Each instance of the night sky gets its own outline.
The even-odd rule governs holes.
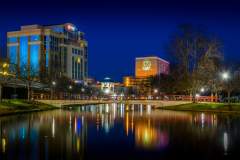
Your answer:
[[[134,61],[135,57],[139,56],[156,55],[169,60],[170,58],[165,49],[170,38],[176,31],[178,25],[185,23],[204,26],[207,30],[221,39],[224,45],[224,49],[225,59],[227,63],[240,63],[240,5],[237,1],[229,0],[224,2],[214,1],[209,2],[205,0],[186,1],[174,0],[163,1],[157,0],[140,0],[136,1],[126,0],[81,0],[77,1],[69,0],[65,1],[49,0],[48,1],[42,0],[28,2],[23,0],[13,1],[9,0],[5,2],[1,0],[0,9],[0,16],[1,20],[0,31],[0,40],[1,54],[5,55],[6,51],[6,31],[19,30],[21,25],[40,24],[44,25],[53,24],[60,24],[68,22],[75,24],[79,30],[85,32],[89,45],[89,75],[100,80],[107,76],[118,81],[122,81],[122,75],[134,75]]]

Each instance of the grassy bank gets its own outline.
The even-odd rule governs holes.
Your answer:
[[[185,104],[172,106],[158,107],[161,109],[171,110],[186,111],[191,111],[208,112],[216,112],[233,113],[240,113],[240,104],[238,103],[233,103],[229,105],[228,104],[220,103],[192,103],[188,104]]]
[[[33,101],[29,102],[25,100],[20,100],[17,99],[13,100],[3,100],[0,104],[0,116],[15,114],[22,113],[32,112],[48,110],[56,109],[57,107],[39,102],[37,102]]]

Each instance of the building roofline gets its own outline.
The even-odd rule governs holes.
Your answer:
[[[134,58],[137,60],[138,59],[145,59],[147,58],[152,59],[157,59],[165,62],[169,64],[171,63],[169,62],[168,61],[156,56],[150,56],[148,57],[138,57]]]

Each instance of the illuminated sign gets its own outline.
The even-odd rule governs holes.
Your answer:
[[[143,63],[142,69],[145,71],[147,71],[151,69],[151,61],[147,60],[144,60]]]
[[[75,31],[76,29],[73,25],[69,24],[66,26],[66,29],[69,31]]]

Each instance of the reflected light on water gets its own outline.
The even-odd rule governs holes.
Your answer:
[[[6,139],[4,138],[2,138],[2,152],[5,153],[6,149]]]
[[[116,112],[117,104],[115,102],[113,105],[113,117],[115,120],[116,116]]]
[[[201,113],[201,122],[202,128],[204,128],[205,116],[205,114],[203,113]]]
[[[158,156],[161,158],[162,153],[171,157],[176,150],[182,153],[184,152],[198,154],[211,159],[207,153],[211,152],[216,160],[216,156],[224,156],[224,154],[228,156],[238,153],[238,136],[240,132],[239,121],[240,123],[240,116],[233,119],[219,114],[166,111],[154,109],[151,105],[128,105],[130,110],[126,111],[126,105],[122,104],[110,104],[108,105],[92,105],[81,107],[74,107],[70,110],[65,109],[61,110],[6,117],[1,119],[1,150],[0,155],[1,159],[18,159],[19,153],[24,157],[42,157],[39,159],[82,159],[87,158],[92,159],[96,159],[95,155],[100,159],[104,158],[97,155],[100,153],[105,154],[105,150],[110,150],[112,154],[120,154],[124,156],[123,159],[128,159],[128,153],[132,154],[134,160],[138,158],[138,153],[145,153],[148,159],[154,159],[150,156]],[[231,127],[234,128],[232,133]],[[228,119],[229,123],[226,123]]]
[[[150,116],[151,112],[151,105],[147,105],[147,114],[149,114]]]
[[[126,112],[126,118],[125,123],[126,129],[125,127],[126,133],[127,137],[128,136],[129,130],[129,114],[130,113]]]
[[[52,136],[54,139],[55,135],[55,120],[53,116],[52,125]]]
[[[122,103],[120,106],[120,117],[122,118],[124,114],[124,105]]]
[[[143,105],[141,103],[140,108],[140,114],[142,117],[143,113]]]
[[[228,150],[228,142],[229,144],[228,139],[228,133],[226,132],[225,131],[223,137],[224,151],[225,153],[223,154],[227,154]]]
[[[137,124],[135,128],[135,140],[136,146],[141,148],[148,149],[160,149],[164,148],[168,145],[169,141],[169,137],[167,133],[159,130],[152,127],[150,127],[146,124]]]

